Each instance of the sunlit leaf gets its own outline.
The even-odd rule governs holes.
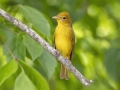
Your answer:
[[[30,37],[27,35],[24,36],[24,41],[27,49],[29,53],[32,58],[32,60],[34,60],[39,57],[42,53],[43,49],[42,46],[41,46]]]
[[[43,14],[39,11],[31,7],[27,6],[22,6],[21,4],[20,9],[20,10],[24,16],[29,22],[33,24],[33,25],[36,29],[38,33],[42,33],[44,35],[48,37],[50,36],[50,24],[49,23]]]
[[[43,53],[39,59],[38,59],[41,65],[46,73],[46,74],[48,78],[49,79],[50,79],[55,70],[57,63],[56,65],[56,60],[55,59],[49,52],[44,49]]]
[[[27,76],[35,86],[38,90],[49,90],[49,87],[46,81],[41,74],[37,72],[37,71],[26,64],[22,61],[20,61],[20,63],[22,66],[25,72],[25,73]],[[24,90],[28,90],[30,89],[26,89]],[[21,88],[21,90],[22,90],[22,89]],[[33,88],[33,90],[34,90],[34,89]]]
[[[17,71],[18,67],[18,65],[16,61],[15,60],[11,60],[10,62],[3,66],[0,70],[0,85],[8,78]]]
[[[17,78],[15,82],[15,86],[14,90],[37,90],[37,89],[33,83],[32,82],[27,76],[24,72],[23,70]]]

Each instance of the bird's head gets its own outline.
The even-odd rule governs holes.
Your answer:
[[[52,18],[57,20],[58,24],[69,25],[73,24],[72,23],[71,19],[68,12],[65,11],[60,13],[56,16],[53,16]]]

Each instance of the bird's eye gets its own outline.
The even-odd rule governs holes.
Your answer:
[[[63,20],[66,20],[66,17],[63,17]]]

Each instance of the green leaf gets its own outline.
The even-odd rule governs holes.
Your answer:
[[[11,60],[10,62],[3,66],[0,70],[0,85],[8,78],[17,71],[18,67],[18,65],[16,61],[15,60]]]
[[[39,57],[42,53],[43,49],[42,46],[40,46],[37,42],[27,35],[25,35],[24,38],[25,45],[29,53],[32,58],[32,60],[34,60]]]
[[[9,39],[9,38],[14,36],[14,34],[9,27],[2,24],[0,24],[0,38],[1,36],[2,40],[7,39]]]
[[[27,76],[24,72],[23,70],[17,78],[15,82],[15,86],[14,90],[37,90],[37,88],[35,86]]]
[[[40,73],[39,73],[34,69],[30,67],[25,63],[22,61],[20,61],[20,63],[22,66],[26,74],[35,86],[38,90],[49,90],[49,87],[46,81]],[[30,89],[26,89],[24,90],[28,90]],[[22,90],[22,89],[21,88],[21,90]]]
[[[114,80],[119,82],[120,80],[120,72],[119,74],[120,68],[120,49],[116,48],[111,48],[105,52],[104,64],[105,64],[106,69],[109,74]]]
[[[39,11],[31,7],[27,6],[25,6],[21,5],[20,8],[20,10],[24,16],[27,20],[28,21],[32,23],[35,28],[36,28],[38,33],[42,33],[44,35],[48,37],[50,36],[50,24],[49,23],[43,14]]]
[[[44,49],[43,53],[39,59],[38,59],[41,65],[46,73],[46,74],[48,78],[49,79],[50,79],[55,70],[55,69],[57,65],[55,58],[46,50]]]
[[[11,54],[12,53],[18,59],[24,60],[26,54],[26,51],[25,50],[24,42],[23,42],[23,34],[21,33],[13,37],[11,37],[6,41],[6,45],[4,46],[4,53],[7,56],[7,60],[9,61],[10,60],[13,58]],[[8,45],[6,46],[6,45]],[[10,52],[12,52],[10,53]]]

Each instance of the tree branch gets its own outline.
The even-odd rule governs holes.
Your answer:
[[[71,63],[71,61],[66,58],[65,58],[62,56],[61,56],[59,52],[51,46],[50,45],[49,43],[48,43],[43,39],[33,30],[21,22],[17,19],[13,17],[9,14],[0,8],[0,16],[1,16],[5,19],[13,24],[19,28],[31,37],[41,45],[49,52],[56,58],[57,58],[57,60],[61,63],[66,66],[66,68],[70,71],[77,77],[79,81],[81,81],[83,85],[87,86],[91,84],[93,81],[94,80],[88,80],[74,67]]]

